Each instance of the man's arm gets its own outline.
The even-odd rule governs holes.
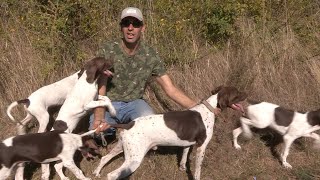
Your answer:
[[[168,75],[166,74],[163,75],[156,78],[157,83],[161,86],[165,93],[173,100],[177,103],[184,107],[189,109],[189,108],[193,107],[198,104],[186,95],[172,83],[172,81]]]
[[[94,120],[93,124],[92,129],[94,129],[98,128],[97,132],[103,131],[110,127],[107,123],[105,119],[106,108],[104,107],[96,107],[93,112],[94,112]],[[98,94],[103,96],[106,95],[107,88],[106,87],[105,83],[102,82],[107,80],[105,78],[101,78],[99,83],[98,84]],[[99,125],[99,128],[98,127]]]

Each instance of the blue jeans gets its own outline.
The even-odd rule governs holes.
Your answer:
[[[128,123],[133,120],[139,117],[154,114],[153,110],[145,101],[141,99],[139,99],[132,101],[128,102],[118,101],[112,101],[112,105],[113,105],[116,111],[116,117],[111,117],[109,112],[107,111],[106,110],[105,119],[108,124],[123,124]],[[90,117],[90,130],[94,122],[94,117],[93,113]]]

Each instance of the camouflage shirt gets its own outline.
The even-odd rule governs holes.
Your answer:
[[[123,101],[127,102],[142,98],[144,93],[145,88],[148,80],[151,76],[161,76],[165,74],[166,70],[163,62],[158,55],[156,51],[141,41],[135,55],[129,55],[122,49],[121,44],[121,40],[109,42],[103,45],[99,50],[97,55],[107,58],[112,58],[114,62],[112,71],[114,76],[108,80],[107,85],[107,95],[111,100],[116,101]]]

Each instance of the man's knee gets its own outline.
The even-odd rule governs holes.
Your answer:
[[[135,106],[135,111],[136,112],[132,113],[131,119],[133,120],[139,117],[150,115],[154,114],[154,112],[150,105],[145,101],[141,99],[138,99],[133,102]]]

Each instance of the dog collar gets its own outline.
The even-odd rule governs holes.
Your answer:
[[[210,111],[216,115],[217,115],[221,112],[220,108],[215,108],[210,105],[206,100],[204,100],[200,102],[205,105]]]

